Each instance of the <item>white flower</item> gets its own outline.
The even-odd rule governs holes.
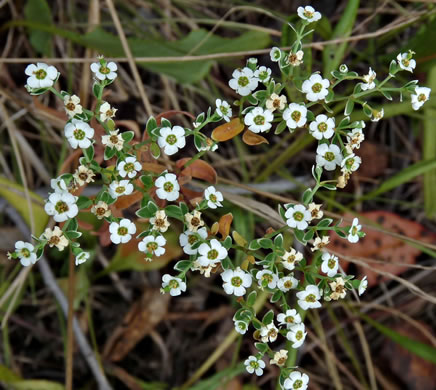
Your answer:
[[[295,53],[291,52],[288,57],[287,60],[289,64],[295,67],[300,65],[303,63],[303,59],[304,53],[302,50],[299,50]]]
[[[266,107],[269,111],[273,112],[277,109],[282,110],[286,107],[287,99],[285,95],[280,95],[280,96],[274,93],[266,100]]]
[[[258,84],[258,79],[254,75],[253,71],[249,67],[245,67],[241,70],[237,69],[232,73],[232,78],[229,82],[229,86],[236,91],[239,95],[244,96],[248,95],[257,88]]]
[[[271,271],[264,269],[266,270],[258,271],[256,275],[256,279],[258,280],[258,284],[262,289],[266,286],[271,289],[272,289],[276,288],[278,280],[278,276]]]
[[[53,86],[58,76],[58,71],[54,66],[50,66],[44,63],[39,63],[35,64],[29,64],[26,68],[24,73],[28,76],[26,85],[31,88],[47,88]]]
[[[323,211],[321,210],[322,204],[319,204],[311,203],[308,205],[308,209],[311,214],[311,219],[321,219],[323,216]]]
[[[45,205],[44,209],[47,214],[53,217],[56,222],[63,222],[67,220],[75,217],[78,213],[78,208],[76,202],[78,198],[67,192],[62,193],[53,193],[49,196],[48,200]]]
[[[277,283],[277,288],[280,290],[284,292],[288,292],[289,290],[297,287],[298,283],[297,279],[295,278],[291,275],[292,276],[286,276],[279,279]]]
[[[294,309],[288,309],[285,313],[281,313],[277,315],[277,320],[279,323],[279,325],[286,325],[287,329],[290,329],[290,327],[296,324],[298,324],[302,322],[300,314]]]
[[[364,141],[365,137],[362,128],[355,128],[350,132],[352,133],[347,134],[347,140],[352,149],[358,149],[360,148],[360,144]]]
[[[114,181],[110,184],[109,188],[109,192],[111,196],[111,197],[116,198],[123,195],[129,195],[133,192],[134,188],[132,184],[127,180],[122,180],[118,181]]]
[[[273,322],[272,322],[265,326],[262,326],[260,330],[260,335],[263,343],[271,342],[274,342],[277,338],[278,334],[278,330],[275,326]]]
[[[336,276],[339,265],[338,257],[329,253],[325,252],[327,253],[323,253],[322,258],[321,271],[326,274],[330,277]]]
[[[309,378],[307,374],[303,373],[303,374],[298,371],[294,371],[289,374],[288,378],[284,381],[284,389],[287,390],[306,390],[308,386]]]
[[[125,160],[118,163],[117,168],[118,171],[120,176],[124,178],[124,177],[128,176],[130,178],[134,178],[137,174],[137,172],[141,170],[142,166],[141,165],[136,159],[135,157],[127,157]]]
[[[154,217],[150,218],[149,222],[152,226],[152,230],[157,230],[161,232],[166,232],[170,224],[167,218],[167,216],[164,210],[157,210],[156,213]]]
[[[57,226],[55,226],[53,230],[49,228],[46,228],[43,235],[47,241],[48,245],[51,247],[56,246],[59,251],[63,251],[64,248],[68,246],[69,242],[68,240],[63,233],[63,231]]]
[[[313,22],[317,21],[322,18],[320,12],[315,11],[315,9],[311,6],[300,7],[297,8],[297,13],[300,18],[309,22]]]
[[[237,332],[242,335],[246,333],[248,329],[248,325],[246,322],[242,321],[235,321],[235,324],[234,324],[236,332]]]
[[[99,110],[100,116],[100,120],[103,122],[107,121],[106,120],[114,117],[117,111],[118,110],[110,106],[111,105],[107,102],[103,102],[100,107]]]
[[[209,186],[204,192],[205,199],[207,200],[207,204],[209,208],[215,209],[218,207],[222,207],[221,201],[222,202],[223,201],[223,197],[221,192],[217,191],[214,186]]]
[[[170,287],[170,291],[169,291],[171,296],[176,296],[181,295],[181,293],[186,291],[186,283],[181,279],[177,277],[173,277],[169,274],[165,274],[162,278],[162,288],[164,289],[168,286]]]
[[[64,108],[69,118],[73,118],[76,114],[82,114],[83,110],[82,111],[82,107],[80,104],[80,99],[78,96],[74,95],[70,96],[71,95],[65,95],[64,98]]]
[[[271,73],[271,69],[264,66],[260,66],[254,73],[255,77],[257,77],[261,82],[265,83],[270,79]]]
[[[317,116],[315,120],[310,123],[309,128],[310,134],[315,138],[319,140],[323,139],[330,139],[334,135],[335,131],[335,118],[328,118],[326,115],[322,114]]]
[[[287,109],[283,113],[283,118],[286,122],[288,128],[293,129],[304,126],[307,120],[307,108],[303,105],[297,104],[292,102]]]
[[[359,240],[359,234],[358,234],[361,229],[361,225],[359,225],[359,223],[358,218],[354,218],[352,224],[348,233],[348,237],[347,238],[349,242],[354,243],[358,242]]]
[[[316,161],[317,165],[323,167],[329,171],[335,170],[336,166],[341,164],[343,158],[340,149],[337,145],[333,144],[330,145],[326,144],[320,144],[316,151],[317,155],[316,156]]]
[[[362,280],[361,280],[359,285],[358,292],[359,296],[361,296],[366,290],[368,285],[367,276],[364,276]]]
[[[88,148],[92,144],[91,140],[94,135],[94,129],[85,122],[81,120],[76,119],[72,119],[71,122],[67,123],[64,129],[64,133],[70,144],[73,149],[75,149],[79,147],[84,149]]]
[[[263,374],[263,368],[265,368],[265,362],[262,360],[254,356],[248,356],[250,357],[246,360],[245,360],[244,364],[246,367],[247,372],[251,374],[254,373],[258,376],[264,375]]]
[[[287,360],[288,356],[288,351],[283,349],[275,353],[273,359],[270,360],[270,364],[272,365],[276,365],[280,367],[284,366]]]
[[[408,71],[412,73],[416,66],[416,61],[410,57],[412,53],[401,53],[397,55],[397,60],[399,65],[401,69]]]
[[[102,144],[110,148],[114,148],[119,151],[122,150],[122,149],[124,145],[124,141],[122,137],[119,133],[118,129],[115,130],[111,131],[110,130],[109,135],[104,135],[100,138],[102,138]]]
[[[270,57],[272,62],[278,62],[280,60],[282,51],[277,47],[273,47],[270,51]]]
[[[309,79],[304,81],[302,85],[302,92],[307,94],[306,95],[307,100],[314,102],[319,100],[323,100],[327,96],[330,83],[328,79],[324,79],[318,74],[312,74]]]
[[[370,90],[374,88],[375,88],[375,83],[374,81],[376,77],[376,72],[373,71],[371,67],[370,67],[367,75],[363,76],[363,78],[365,82],[361,84],[361,88],[363,91]]]
[[[223,247],[221,243],[217,239],[213,239],[207,243],[203,243],[199,246],[198,250],[199,256],[197,260],[201,266],[208,266],[212,264],[218,263],[227,257],[227,249]]]
[[[156,237],[152,235],[147,235],[149,236],[144,237],[141,242],[138,243],[138,247],[139,251],[150,254],[151,255],[155,255],[157,258],[165,253],[165,249],[164,247],[166,243],[166,239],[161,235],[159,235]]]
[[[220,274],[224,282],[223,287],[227,294],[233,294],[239,297],[245,295],[246,289],[250,287],[252,283],[252,276],[248,273],[245,272],[238,267],[234,270],[229,269]]]
[[[90,257],[90,253],[88,252],[80,252],[75,258],[75,265],[77,266],[87,261]]]
[[[91,207],[91,211],[98,219],[102,219],[105,217],[109,217],[111,214],[111,210],[109,210],[109,208],[108,204],[102,201],[97,201],[99,202]]]
[[[117,65],[113,62],[105,63],[99,63],[95,62],[97,63],[92,63],[90,66],[91,70],[94,74],[97,79],[102,81],[107,79],[110,80],[114,80],[117,76]]]
[[[83,165],[80,165],[77,169],[73,175],[73,177],[75,181],[79,186],[83,186],[85,183],[89,183],[94,182],[93,178],[95,175],[93,171],[87,167]]]
[[[66,183],[61,176],[55,179],[51,179],[50,184],[51,188],[57,193],[61,193],[68,192],[68,188]]]
[[[216,103],[216,110],[217,114],[227,122],[229,122],[232,115],[232,110],[230,106],[226,101],[217,98]]]
[[[327,245],[329,244],[330,240],[329,241],[329,236],[325,236],[321,238],[320,237],[316,237],[314,241],[313,246],[311,249],[312,252],[319,250],[323,248]]]
[[[193,250],[192,246],[199,240],[198,235],[201,239],[205,240],[207,237],[207,232],[206,228],[203,227],[194,232],[190,230],[186,230],[185,232],[180,234],[179,238],[179,242],[183,249],[184,253],[188,254],[189,255],[194,255],[198,253],[198,248]]]
[[[330,282],[329,285],[332,291],[328,299],[337,300],[345,298],[347,290],[346,291],[345,284],[345,280],[341,277],[337,277],[339,278],[334,279],[334,281]]]
[[[321,297],[320,291],[318,287],[315,285],[310,285],[306,286],[305,290],[298,292],[296,295],[298,299],[298,303],[300,307],[304,310],[306,310],[310,308],[317,308],[321,307],[321,302],[320,304],[319,300]]]
[[[430,96],[431,89],[426,87],[418,87],[418,85],[415,89],[415,94],[412,94],[411,97],[412,108],[417,111],[429,98],[429,94]]]
[[[186,144],[185,135],[185,130],[180,126],[173,126],[172,128],[164,127],[160,129],[160,135],[158,138],[158,143],[160,147],[164,149],[165,154],[170,155],[177,153],[179,149],[183,148]]]
[[[201,218],[201,212],[197,210],[195,210],[191,213],[186,213],[184,217],[186,222],[188,226],[188,230],[191,231],[196,232],[198,228],[204,225],[204,221]]]
[[[210,138],[206,138],[206,139],[201,141],[201,146],[199,146],[195,145],[198,151],[216,151],[218,148],[218,144]]]
[[[353,153],[344,158],[341,164],[342,170],[344,170],[348,172],[352,172],[356,171],[359,167],[361,163],[361,158]]]
[[[132,234],[136,233],[136,228],[135,224],[128,219],[124,218],[119,222],[112,222],[109,226],[109,232],[111,233],[110,237],[111,241],[115,244],[123,243],[127,243],[132,238]]]
[[[291,271],[295,268],[295,264],[302,260],[303,259],[303,255],[301,252],[297,252],[295,249],[291,248],[290,252],[286,251],[285,252],[283,256],[281,256],[282,260],[283,267]]]
[[[307,334],[307,332],[305,332],[305,327],[304,323],[299,323],[301,324],[296,324],[291,326],[288,331],[286,336],[288,340],[292,342],[292,347],[296,349],[300,347],[304,342]]]
[[[296,228],[299,230],[303,230],[307,228],[308,224],[311,220],[311,215],[309,211],[303,205],[299,204],[290,207],[286,210],[285,214],[286,220],[287,225],[292,228]]]
[[[180,187],[175,174],[167,173],[162,176],[158,177],[155,182],[156,189],[156,195],[161,199],[171,201],[175,201],[179,197],[179,193]]]
[[[379,110],[381,111],[373,110],[372,113],[372,117],[371,121],[373,122],[377,122],[384,117],[384,109]]]
[[[262,109],[261,107],[256,107],[244,116],[244,122],[248,127],[249,130],[255,133],[263,132],[268,130],[271,128],[274,117],[271,111]]]
[[[33,245],[29,243],[21,241],[17,241],[15,244],[15,251],[17,255],[20,259],[20,263],[24,266],[30,266],[31,264],[35,264],[37,260],[36,253],[34,253],[34,249],[35,249]]]

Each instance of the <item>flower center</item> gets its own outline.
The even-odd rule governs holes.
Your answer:
[[[322,85],[319,83],[315,83],[312,87],[312,91],[315,93],[319,93],[322,89]]]
[[[257,115],[253,120],[256,125],[264,125],[265,121],[265,120],[264,116],[260,115]]]
[[[242,283],[242,279],[238,276],[231,278],[231,282],[232,286],[236,287],[240,287]]]
[[[40,80],[42,80],[46,78],[47,74],[46,70],[40,69],[38,70],[34,72],[33,72],[36,78]]]
[[[155,242],[148,242],[146,246],[148,251],[151,252],[153,252],[158,249],[158,244]]]
[[[302,380],[299,379],[295,381],[293,385],[294,390],[295,389],[298,389],[302,387],[303,383]]]
[[[249,80],[248,77],[244,76],[240,76],[238,80],[238,84],[242,87],[244,87],[248,85],[249,84]]]
[[[117,231],[118,233],[118,235],[124,236],[128,233],[128,229],[126,227],[122,226],[123,227],[119,227]]]
[[[336,286],[335,291],[335,292],[339,293],[342,293],[344,290],[344,286],[340,284]]]
[[[134,170],[134,164],[132,163],[127,163],[126,165],[125,163],[124,169],[126,172],[130,172]]]
[[[280,102],[281,102],[279,98],[277,98],[273,100],[273,104],[272,102],[274,108],[279,108],[280,106]]]
[[[308,294],[305,299],[306,302],[314,303],[316,300],[316,296],[313,294]]]
[[[418,101],[423,102],[424,102],[428,99],[427,98],[425,94],[420,94],[418,97]]]
[[[191,220],[191,222],[190,222],[192,226],[197,227],[195,226],[200,226],[201,221],[200,220],[199,218],[195,217],[194,216]]]
[[[48,240],[50,241],[48,241],[50,245],[56,245],[60,242],[60,238],[57,236],[53,236]]]
[[[226,116],[228,113],[228,108],[222,105],[222,106],[219,107],[220,110],[223,115]]]
[[[55,206],[55,210],[60,214],[67,212],[69,209],[69,208],[66,202],[62,201],[58,201]]]
[[[81,172],[78,176],[82,181],[86,181],[88,178],[88,174],[85,172]]]
[[[332,258],[331,257],[328,261],[328,268],[333,269],[334,269],[335,265],[336,265],[336,261]]]
[[[287,280],[286,282],[285,280],[284,286],[285,288],[290,289],[292,288],[293,284],[291,280]]]
[[[175,135],[171,134],[167,136],[166,140],[168,144],[173,145],[177,142],[177,137]]]
[[[286,260],[287,262],[292,264],[294,263],[296,259],[295,255],[289,255]],[[294,213],[294,217],[295,219],[295,215]]]
[[[259,79],[262,80],[266,79],[268,77],[268,73],[267,71],[263,71],[259,73]]]
[[[276,338],[277,336],[277,331],[273,328],[274,329],[270,329],[268,332],[268,337],[271,338]]]
[[[174,188],[174,186],[171,182],[168,182],[164,183],[163,189],[167,192],[172,192]]]
[[[306,18],[311,19],[313,16],[313,12],[306,10],[305,9],[304,13],[303,13]]]
[[[296,122],[298,122],[301,118],[301,112],[297,111],[293,111],[291,115],[291,118]]]
[[[101,66],[99,70],[100,73],[104,74],[108,74],[110,73],[110,69],[109,68],[105,66]]]
[[[110,109],[106,111],[105,115],[108,117],[112,117],[113,115],[113,111],[114,110]]]
[[[30,252],[27,248],[23,248],[22,250],[21,248],[21,255],[26,258],[30,257],[31,253]]]
[[[125,192],[125,187],[123,186],[118,186],[115,190],[116,193],[121,194]]]
[[[212,194],[209,196],[209,200],[213,202],[214,203],[216,203],[217,199],[216,195]]]
[[[259,368],[259,363],[256,361],[252,360],[251,362],[250,360],[250,366],[254,368],[255,369]]]
[[[179,287],[179,283],[174,279],[173,279],[167,284],[169,285],[171,289],[175,289]]]
[[[208,252],[207,257],[210,260],[215,260],[218,256],[218,251],[215,249],[213,249]]]
[[[165,225],[165,219],[161,218],[157,218],[155,221],[155,225],[160,228],[160,227],[164,227]]]
[[[100,216],[104,215],[106,213],[106,209],[102,207],[98,207],[96,210],[96,214]]]
[[[293,316],[289,316],[285,318],[285,321],[288,323],[294,323],[294,318]]]
[[[109,138],[111,143],[113,144],[117,144],[119,139],[118,140],[118,136],[114,135],[111,135],[113,136],[109,136],[111,137]]]
[[[404,59],[403,58],[402,63],[405,67],[408,67],[410,63],[410,62],[408,59]]]
[[[356,235],[358,231],[357,227],[355,226],[353,226],[351,230],[352,235]]]
[[[301,340],[303,337],[303,332],[300,330],[296,332],[295,337],[297,340]]]
[[[85,133],[83,130],[76,128],[73,133],[75,139],[78,140],[82,140],[84,139],[86,134]]]
[[[198,241],[198,238],[194,235],[189,235],[188,239],[188,243],[192,246],[194,243]]]
[[[67,110],[72,111],[74,111],[76,106],[75,105],[74,103],[70,102],[66,104],[66,106]]]
[[[268,283],[268,284],[272,282],[273,280],[273,279],[272,275],[268,274],[264,274],[262,277],[263,282],[264,281],[267,281]]]
[[[326,123],[324,122],[323,122],[318,125],[318,129],[320,132],[324,132],[327,131],[328,127]]]
[[[326,152],[324,156],[325,160],[326,160],[330,162],[334,160],[335,158],[335,154],[333,152],[327,151],[329,152]]]
[[[293,217],[296,221],[302,221],[304,218],[304,214],[302,212],[296,211],[298,212],[294,212]]]

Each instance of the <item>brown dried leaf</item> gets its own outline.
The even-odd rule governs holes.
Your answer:
[[[219,221],[219,232],[221,235],[224,240],[229,234],[230,230],[230,229],[233,219],[233,215],[230,213],[229,213],[222,216],[221,217]]]
[[[244,130],[245,126],[238,117],[231,120],[231,121],[221,125],[214,129],[211,136],[213,140],[220,142],[224,142],[233,138]]]
[[[181,169],[180,176],[186,176],[194,178],[203,180],[210,183],[215,184],[217,181],[217,174],[215,170],[211,165],[206,162],[202,160],[196,160],[187,167],[183,168],[183,167],[191,158],[184,158],[176,161],[176,166]]]
[[[248,145],[253,146],[259,145],[264,143],[269,144],[268,140],[262,136],[258,135],[259,134],[254,133],[247,129],[244,133],[242,137],[243,142]]]

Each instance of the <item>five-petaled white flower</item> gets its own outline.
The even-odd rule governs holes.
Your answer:
[[[287,251],[286,250],[283,256],[281,256],[282,260],[282,263],[283,267],[290,271],[292,271],[295,267],[296,263],[297,263],[303,259],[303,255],[301,252],[297,252],[294,248],[291,248],[289,252]]]
[[[109,210],[109,208],[108,204],[102,201],[98,201],[97,204],[96,204],[91,207],[91,213],[93,213],[98,219],[102,219],[111,215],[111,210]]]
[[[36,253],[34,253],[34,249],[35,249],[33,245],[27,242],[19,241],[18,240],[15,244],[15,252],[20,259],[20,263],[24,266],[30,266],[31,264],[35,264],[37,260]]]
[[[161,232],[166,232],[170,224],[168,220],[167,216],[164,210],[160,210],[156,211],[155,216],[151,218],[150,219],[149,221],[152,226],[152,230],[157,230]]]
[[[348,172],[352,172],[356,171],[359,167],[361,163],[361,158],[353,153],[352,153],[345,158],[344,158],[342,162],[341,163],[342,170]]]
[[[297,287],[298,283],[297,279],[293,277],[292,273],[291,275],[280,278],[277,283],[277,288],[282,291],[285,292],[287,292],[292,289]]]
[[[347,134],[347,140],[352,150],[353,149],[358,149],[360,148],[360,144],[364,141],[365,137],[362,128],[355,128],[350,132],[352,133]]]
[[[340,149],[337,145],[333,144],[330,145],[326,144],[320,144],[316,151],[317,155],[316,156],[316,161],[317,165],[323,167],[329,171],[335,170],[336,166],[341,164],[342,160],[342,155]]]
[[[152,235],[148,235],[142,239],[142,241],[138,243],[138,247],[139,251],[158,257],[165,253],[165,249],[166,239],[161,235],[156,236],[156,237]]]
[[[175,174],[169,173],[165,173],[164,175],[157,178],[155,182],[156,190],[156,195],[161,199],[171,201],[175,201],[179,197],[179,193],[180,187]]]
[[[272,322],[267,325],[261,327],[260,331],[261,341],[265,343],[270,342],[274,342],[277,338],[278,334],[278,330],[276,326],[275,326],[273,322]]]
[[[55,226],[53,230],[49,228],[46,228],[43,234],[43,236],[47,241],[48,245],[51,247],[56,246],[59,251],[63,251],[65,247],[67,247],[69,243],[68,239],[64,235],[62,230],[57,226]]]
[[[248,325],[246,322],[242,321],[238,320],[240,321],[235,321],[234,326],[237,333],[242,334],[242,335],[246,333],[248,329]]]
[[[384,110],[383,107],[380,111],[376,110],[373,110],[372,113],[372,117],[371,121],[373,122],[377,122],[384,117]]]
[[[186,213],[184,217],[188,227],[188,230],[191,231],[196,232],[198,228],[199,228],[204,225],[204,221],[201,218],[201,212],[197,210],[195,210],[191,213]]]
[[[328,118],[325,114],[317,115],[316,119],[310,123],[309,128],[310,134],[315,138],[319,140],[323,139],[330,139],[334,135],[335,129],[335,118]]]
[[[307,108],[303,105],[295,103],[291,103],[287,109],[283,113],[283,118],[286,122],[288,128],[293,129],[304,126],[307,120]]]
[[[331,277],[335,276],[337,273],[339,265],[338,257],[334,255],[327,252],[323,253],[322,258],[321,271]]]
[[[323,211],[321,210],[322,204],[316,204],[312,202],[313,203],[309,203],[308,207],[309,211],[311,214],[311,219],[321,219],[323,216]]]
[[[118,181],[114,181],[110,184],[109,188],[109,192],[111,196],[111,197],[116,198],[123,195],[129,195],[133,192],[134,188],[132,184],[127,180],[122,180]]]
[[[321,297],[319,288],[315,285],[307,285],[305,290],[301,291],[296,294],[298,301],[299,306],[304,310],[308,310],[310,308],[317,308],[321,307],[321,303],[319,301]]]
[[[367,75],[363,76],[363,78],[365,82],[361,84],[361,88],[363,91],[370,90],[374,88],[375,88],[375,83],[374,81],[376,77],[376,72],[372,70],[371,66]]]
[[[199,239],[206,240],[208,234],[205,227],[199,229],[195,232],[190,230],[186,230],[185,232],[180,234],[179,238],[179,242],[183,249],[184,253],[190,255],[194,255],[198,253],[198,248],[194,249],[192,247],[195,243],[199,241]]]
[[[170,155],[177,153],[179,149],[183,148],[186,144],[185,135],[185,130],[180,126],[173,126],[172,128],[166,127],[160,128],[160,135],[158,138],[158,143],[160,147],[164,150],[165,154]]]
[[[288,351],[283,349],[279,351],[274,353],[273,359],[270,360],[270,364],[272,365],[276,365],[280,367],[284,366],[286,363],[288,356]]]
[[[244,364],[246,367],[247,372],[251,374],[255,373],[258,377],[263,375],[263,368],[265,368],[265,362],[261,359],[258,358],[254,356],[249,356],[249,358],[245,360]]]
[[[135,157],[131,156],[125,159],[125,160],[118,163],[117,168],[118,171],[120,176],[124,178],[126,177],[133,178],[137,175],[137,172],[141,170],[142,167]]]
[[[408,52],[410,53],[401,53],[397,55],[397,60],[399,65],[401,69],[408,71],[412,73],[416,66],[416,62],[415,60],[411,58],[412,54],[412,52]]]
[[[75,217],[78,213],[78,207],[76,204],[78,197],[74,196],[66,191],[62,193],[53,193],[49,196],[48,200],[45,205],[44,209],[47,214],[53,217],[56,222],[63,222],[67,220]]]
[[[70,96],[71,95],[65,95],[64,98],[64,108],[69,118],[73,118],[76,114],[82,114],[83,110],[81,105],[80,104],[80,99],[78,96],[74,95]]]
[[[209,186],[204,192],[204,196],[207,201],[207,204],[209,208],[215,209],[218,207],[222,207],[223,196],[221,192],[217,191],[214,186]]]
[[[54,83],[58,76],[58,71],[54,66],[50,66],[44,63],[38,63],[36,64],[29,64],[25,70],[25,74],[28,76],[26,85],[30,88],[47,88],[53,86]]]
[[[261,82],[265,83],[270,79],[271,73],[271,69],[264,66],[260,66],[254,73],[255,77],[257,77]]]
[[[97,63],[92,63],[90,66],[91,70],[94,74],[97,79],[102,81],[107,79],[110,80],[114,80],[117,76],[117,67],[116,63],[112,62],[106,63],[107,62],[99,63],[95,62]]]
[[[94,129],[87,123],[81,120],[76,119],[72,119],[71,122],[67,123],[64,129],[64,133],[70,144],[73,149],[75,149],[79,147],[85,149],[92,145],[92,141],[91,140],[94,135]]]
[[[349,230],[347,238],[349,242],[354,243],[358,242],[359,240],[359,231],[361,230],[361,226],[359,223],[358,218],[354,218],[352,222],[352,225]]]
[[[288,378],[284,381],[284,389],[287,390],[306,390],[308,386],[309,378],[308,374],[302,373],[298,372],[300,371],[294,371],[289,374]]]
[[[172,275],[166,274],[162,276],[162,287],[164,290],[167,286],[171,289],[169,291],[171,296],[176,296],[181,295],[181,293],[186,291],[186,284],[181,278],[170,276]]]
[[[258,280],[258,284],[262,289],[265,287],[272,289],[276,288],[278,280],[278,276],[270,270],[265,269],[261,271],[258,271],[256,275],[256,279]]]
[[[264,132],[271,128],[274,117],[271,111],[262,109],[261,107],[256,107],[244,116],[244,122],[248,127],[249,130],[255,133]]]
[[[250,287],[252,283],[252,277],[249,273],[245,272],[238,267],[234,270],[228,269],[221,274],[223,281],[223,288],[228,295],[233,294],[238,297],[242,296],[246,293],[246,289]]]
[[[304,343],[307,333],[306,331],[305,333],[305,327],[304,323],[299,323],[301,324],[295,324],[290,327],[286,335],[287,339],[293,343],[292,346],[294,348],[298,348]]]
[[[285,313],[281,313],[277,315],[277,320],[279,323],[279,325],[286,325],[287,329],[290,329],[291,326],[301,323],[302,321],[300,314],[294,309],[288,309]]]
[[[323,248],[327,245],[329,244],[330,240],[329,241],[329,236],[325,236],[321,238],[320,237],[316,237],[313,243],[313,247],[311,249],[312,252],[319,250]]]
[[[94,177],[95,175],[93,171],[86,166],[84,165],[80,165],[76,170],[73,176],[75,183],[79,185],[79,186],[83,186],[84,184],[94,182]]]
[[[286,221],[287,225],[292,228],[295,228],[299,230],[303,230],[307,228],[308,224],[311,220],[311,215],[304,205],[298,204],[288,208],[285,213]]]
[[[285,95],[280,95],[280,96],[274,93],[266,100],[266,107],[269,111],[273,112],[277,109],[282,110],[286,107],[287,99]]]
[[[276,62],[278,62],[280,60],[282,53],[279,47],[273,47],[270,51],[270,55],[271,61]]]
[[[87,261],[90,257],[90,254],[91,253],[83,251],[76,255],[75,260],[75,265],[77,266]]]
[[[302,90],[306,95],[307,100],[314,102],[319,100],[323,100],[327,96],[328,92],[328,88],[330,85],[329,79],[324,79],[318,74],[312,74],[309,79],[304,81],[302,85]]]
[[[119,133],[119,129],[116,129],[109,132],[109,135],[104,135],[100,138],[102,138],[102,144],[110,148],[114,148],[119,151],[123,149],[124,143],[124,141],[122,137]]]
[[[303,63],[303,59],[304,53],[302,50],[299,50],[295,53],[291,52],[288,57],[287,60],[289,64],[295,67],[300,65]]]
[[[338,277],[329,283],[329,285],[332,291],[329,297],[328,298],[332,300],[337,300],[345,298],[347,291],[345,287],[345,281],[342,277]]]
[[[228,102],[225,101],[217,98],[216,103],[216,113],[227,122],[229,122],[232,115],[232,110]]]
[[[115,244],[123,243],[127,243],[132,238],[132,234],[136,233],[136,228],[135,224],[128,219],[124,218],[119,222],[112,222],[109,226],[109,232],[111,233],[110,237],[111,241]]]
[[[258,80],[255,76],[253,71],[249,67],[245,67],[242,69],[236,69],[232,74],[232,78],[229,82],[229,86],[236,91],[239,95],[244,96],[248,95],[257,88],[258,84]]]
[[[415,89],[415,94],[412,94],[411,97],[412,108],[417,111],[429,98],[429,94],[430,96],[431,89],[426,87],[421,87],[417,86]]]
[[[106,120],[114,117],[117,111],[118,110],[110,106],[111,105],[107,102],[103,102],[100,107],[99,110],[100,116],[100,120],[103,122],[107,121]]]
[[[303,7],[299,6],[297,10],[297,13],[300,18],[307,21],[308,23],[317,21],[322,18],[321,17],[321,13],[315,10],[312,6],[307,6]]]
[[[207,243],[203,243],[199,246],[198,251],[199,256],[197,260],[201,266],[207,266],[218,263],[227,257],[227,249],[223,247],[221,243],[217,239],[213,239]]]
[[[364,276],[362,280],[361,279],[358,289],[358,293],[360,297],[366,290],[368,285],[367,276]]]

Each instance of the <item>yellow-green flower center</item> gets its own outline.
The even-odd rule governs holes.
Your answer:
[[[27,248],[22,248],[21,251],[20,250],[22,256],[26,258],[30,257],[31,253]]]
[[[296,332],[295,336],[296,340],[301,340],[303,337],[303,332],[300,330]]]
[[[40,80],[42,80],[46,78],[47,74],[46,70],[40,69],[38,70],[34,72],[33,72],[36,78]]]
[[[149,242],[149,244],[148,242],[146,246],[148,251],[149,252],[153,252],[158,249],[158,244],[155,242]]]
[[[119,227],[117,233],[118,231],[118,235],[124,236],[128,233],[128,229],[126,227],[122,226],[123,227]]]
[[[210,260],[215,260],[218,256],[218,251],[216,249],[212,249],[208,252],[207,257]]]
[[[118,186],[115,190],[116,193],[121,194],[125,192],[125,187],[123,186]]]
[[[424,102],[428,99],[427,98],[425,94],[420,94],[418,97],[418,101],[423,102]]]
[[[101,66],[99,70],[100,72],[100,73],[104,74],[108,74],[110,73],[110,69],[106,66]]]
[[[335,158],[335,154],[333,152],[327,151],[329,152],[326,152],[324,156],[325,160],[326,160],[330,162],[334,160]]]
[[[291,118],[296,122],[297,122],[301,119],[301,115],[302,116],[300,111],[293,111],[291,115]]]
[[[322,89],[322,85],[319,83],[315,83],[312,87],[312,91],[315,93],[319,93]]]
[[[66,202],[62,201],[58,201],[55,206],[55,209],[59,214],[67,212],[69,209],[69,208]]]
[[[331,257],[328,261],[328,268],[333,269],[334,269],[334,268],[336,265],[336,261],[332,258]]]
[[[174,185],[170,182],[166,182],[163,187],[163,189],[167,192],[172,192],[174,188]]]
[[[316,300],[316,296],[313,294],[308,294],[305,299],[306,302],[314,303]]]
[[[169,285],[171,289],[175,289],[179,287],[179,282],[178,284],[177,280],[173,279],[167,284]]]
[[[75,139],[78,140],[82,140],[84,139],[86,134],[85,133],[82,129],[75,129],[73,133]]]
[[[257,115],[253,120],[256,125],[264,125],[265,121],[265,117],[261,115]]]
[[[318,129],[320,132],[324,132],[327,131],[328,127],[326,123],[324,122],[323,122],[318,125]]]
[[[243,87],[247,86],[249,84],[249,80],[248,77],[244,76],[242,76],[238,78],[238,84]]]
[[[296,211],[295,213],[294,211],[293,218],[297,221],[302,221],[304,218],[304,214],[302,212]]]
[[[171,134],[166,137],[166,142],[170,145],[174,145],[177,141],[177,137],[175,135]]]
[[[294,390],[295,389],[298,389],[302,387],[303,385],[303,384],[302,380],[296,380],[293,385]]]
[[[236,287],[240,287],[241,286],[243,281],[242,280],[239,276],[236,276],[232,278],[231,281],[232,286]]]

